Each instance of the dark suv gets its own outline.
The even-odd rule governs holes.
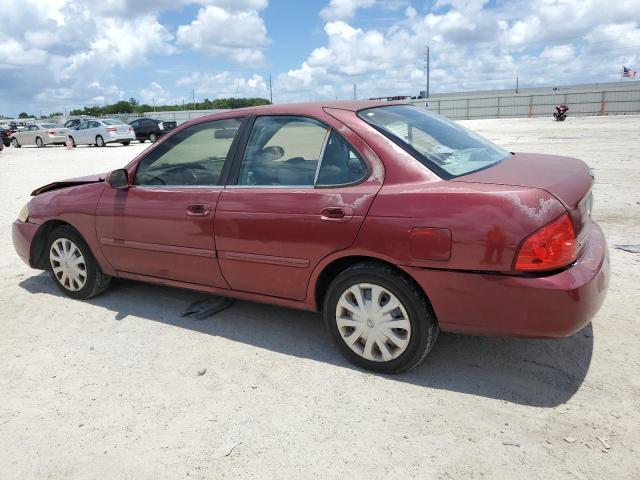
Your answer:
[[[176,121],[163,121],[146,118],[142,118],[140,119],[136,119],[128,124],[133,128],[135,133],[136,139],[143,143],[147,140],[151,141],[153,143],[161,136],[177,127]]]
[[[2,145],[8,147],[11,145],[11,140],[10,136],[13,132],[14,130],[8,128],[2,127],[0,127],[0,145]]]

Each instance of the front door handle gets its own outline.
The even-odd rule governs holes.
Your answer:
[[[191,204],[187,209],[187,213],[188,215],[197,216],[205,216],[209,214],[209,211],[207,206],[203,204]]]
[[[352,209],[345,207],[327,207],[321,210],[321,220],[326,221],[347,221],[351,218],[352,214]]]

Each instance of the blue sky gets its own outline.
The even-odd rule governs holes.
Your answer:
[[[512,88],[517,74],[521,86],[618,81],[622,64],[636,68],[640,62],[640,0],[427,0],[99,0],[21,0],[21,8],[12,10],[12,19],[0,24],[4,55],[0,59],[0,114],[13,115],[24,110],[35,114],[69,110],[84,105],[100,105],[131,97],[150,104],[189,102],[193,91],[197,99],[236,96],[268,96],[268,77],[272,75],[274,102],[351,98],[355,82],[360,97],[419,93],[426,83],[423,55],[426,44],[431,46],[431,92],[441,92],[480,89]]]

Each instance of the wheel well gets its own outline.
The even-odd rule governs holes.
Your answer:
[[[358,263],[365,262],[375,262],[391,268],[401,275],[410,280],[424,295],[428,304],[432,307],[427,294],[417,282],[408,274],[393,264],[373,257],[363,256],[352,256],[345,257],[335,260],[327,265],[320,274],[316,282],[315,294],[317,310],[321,312],[323,307],[325,296],[332,281],[343,271]]]
[[[46,269],[47,265],[47,257],[45,254],[48,237],[55,228],[65,225],[70,227],[77,231],[74,227],[66,222],[59,220],[50,220],[41,225],[35,235],[31,244],[31,259],[32,267],[38,269]]]

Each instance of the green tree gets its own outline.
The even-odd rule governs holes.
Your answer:
[[[30,115],[25,112],[21,112],[18,116],[19,119],[22,119],[31,118],[31,115]]]

